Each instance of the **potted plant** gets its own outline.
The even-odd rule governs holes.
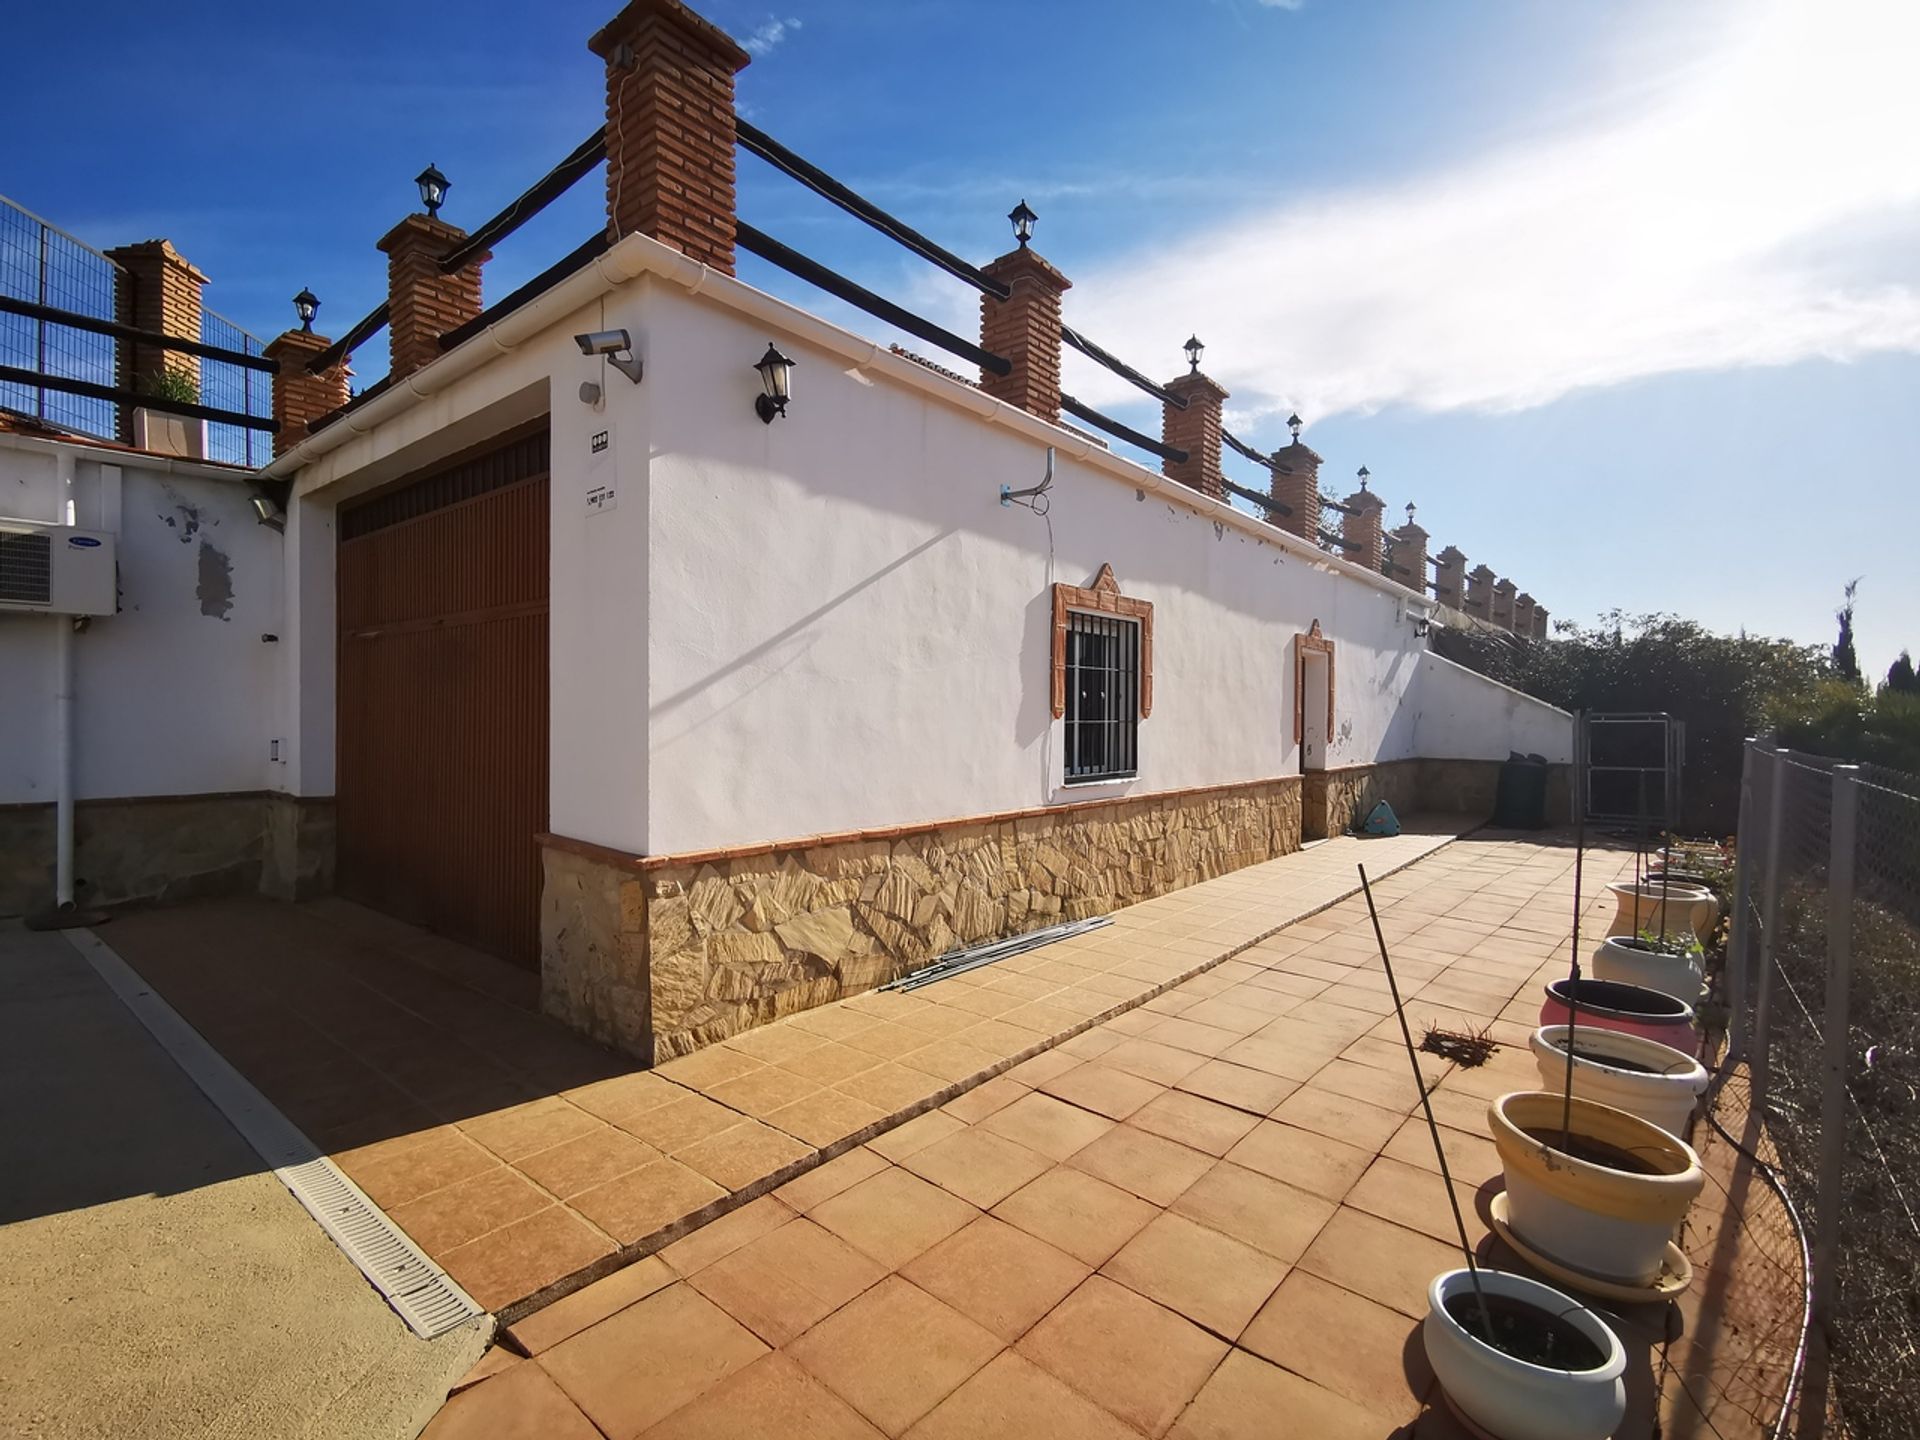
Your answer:
[[[1717,877],[1702,871],[1662,868],[1657,864],[1647,877],[1647,885],[1657,888],[1664,882],[1705,893],[1703,898],[1693,903],[1690,914],[1691,929],[1704,940],[1711,936],[1722,912],[1722,896],[1728,887],[1725,875]]]
[[[1696,1058],[1663,1044],[1624,1032],[1581,1026],[1572,1030],[1573,1095],[1631,1113],[1680,1139],[1710,1075]],[[1562,1092],[1567,1078],[1570,1030],[1565,1024],[1537,1028],[1529,1041],[1541,1076],[1543,1090]]]
[[[1564,1093],[1532,1091],[1503,1095],[1489,1106],[1488,1121],[1502,1164],[1506,1190],[1506,1222],[1527,1247],[1574,1272],[1613,1286],[1652,1286],[1661,1275],[1672,1234],[1705,1184],[1705,1175],[1692,1148],[1654,1124],[1622,1110]]]
[[[134,446],[139,449],[189,458],[205,458],[207,452],[206,421],[192,419],[140,405],[133,410],[131,418]],[[140,379],[138,388],[151,398],[185,404],[197,404],[201,401],[198,379],[191,370],[170,363]]]
[[[1442,1273],[1431,1282],[1422,1336],[1429,1361],[1449,1403],[1475,1425],[1503,1440],[1600,1440],[1613,1434],[1625,1414],[1625,1352],[1617,1336],[1590,1309],[1549,1286],[1515,1274],[1481,1268],[1476,1272],[1460,1269]]]
[[[1675,935],[1683,932],[1694,933],[1693,919],[1702,902],[1712,903],[1717,917],[1717,904],[1708,890],[1674,883],[1663,884],[1657,876],[1636,883],[1623,881],[1610,883],[1607,888],[1614,894],[1619,907],[1607,933],[1611,935],[1634,935],[1650,930],[1656,934]]]
[[[1659,991],[1692,1004],[1701,998],[1705,975],[1701,946],[1691,931],[1662,937],[1648,930],[1636,936],[1607,936],[1591,956],[1592,975],[1599,980],[1615,981]]]
[[[1578,1028],[1594,1027],[1634,1034],[1689,1053],[1695,1048],[1695,1016],[1689,1003],[1661,991],[1643,986],[1609,980],[1560,978],[1549,983],[1537,1023],[1550,1026],[1569,1023],[1569,1011],[1577,1011]]]

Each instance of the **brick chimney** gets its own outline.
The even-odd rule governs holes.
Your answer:
[[[1510,579],[1502,578],[1494,585],[1490,617],[1493,623],[1509,630],[1514,630],[1514,606],[1516,586]]]
[[[736,223],[734,78],[751,57],[723,31],[676,0],[633,0],[589,41],[589,48],[606,62],[608,234],[616,241],[632,232],[644,233],[730,276],[734,273]]]
[[[1407,522],[1391,533],[1392,543],[1390,551],[1390,577],[1410,589],[1424,596],[1427,592],[1427,552],[1428,533],[1416,524],[1410,516]]]
[[[1485,563],[1476,566],[1468,573],[1463,608],[1466,613],[1478,619],[1489,620],[1491,615],[1495,574]]]
[[[1531,638],[1533,631],[1533,615],[1536,602],[1530,594],[1522,592],[1515,596],[1513,605],[1512,628],[1515,634],[1525,638]]]
[[[1300,421],[1297,414],[1289,417],[1292,439],[1288,446],[1276,449],[1271,456],[1270,495],[1291,508],[1292,513],[1277,519],[1281,527],[1318,546],[1322,511],[1317,475],[1323,458],[1299,440]]]
[[[1072,284],[1061,272],[1024,243],[983,267],[983,273],[1007,285],[1012,293],[1006,301],[983,293],[981,300],[981,346],[988,351],[1012,361],[1012,371],[1004,377],[982,370],[981,387],[986,393],[1053,423],[1060,418],[1061,326],[1061,296]]]
[[[1546,640],[1550,634],[1548,610],[1536,602],[1532,617],[1532,637],[1537,640]]]
[[[1196,368],[1189,373],[1167,383],[1163,388],[1187,402],[1185,410],[1163,402],[1163,444],[1186,451],[1189,458],[1183,462],[1163,459],[1163,474],[1212,498],[1223,498],[1221,454],[1222,406],[1229,393]]]
[[[202,337],[202,290],[208,279],[165,239],[153,239],[106,252],[120,266],[115,276],[115,310],[118,323],[198,342]],[[124,340],[117,345],[117,383],[122,387],[145,391],[159,373],[169,369],[185,373],[198,387],[201,371],[199,356]],[[121,440],[131,442],[131,406],[122,406],[119,422]]]
[[[280,369],[272,376],[272,413],[280,428],[273,437],[273,450],[276,457],[295,446],[308,435],[311,422],[341,407],[348,399],[349,370],[346,360],[318,375],[308,373],[308,363],[332,345],[330,338],[305,330],[289,330],[267,344],[263,355],[278,362]]]
[[[1382,517],[1385,506],[1379,496],[1367,489],[1367,478],[1363,467],[1360,490],[1347,497],[1345,501],[1351,512],[1342,515],[1342,537],[1351,544],[1344,550],[1345,558],[1377,572],[1384,572]]]
[[[1464,609],[1465,555],[1456,546],[1448,545],[1435,557],[1432,590],[1439,604],[1458,610]]]
[[[440,261],[468,239],[465,231],[423,213],[406,216],[378,242],[378,248],[388,255],[390,375],[396,382],[440,356],[439,337],[481,314],[481,268],[490,255],[483,253],[455,273],[442,273]]]

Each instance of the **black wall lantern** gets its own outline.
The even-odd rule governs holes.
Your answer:
[[[308,289],[304,287],[292,300],[304,333],[311,333],[313,322],[320,304],[318,298]]]
[[[451,182],[431,163],[416,179],[422,202],[429,217],[435,217],[443,204]]]
[[[760,374],[764,392],[755,398],[755,410],[764,423],[771,424],[776,417],[784,417],[791,394],[791,371],[795,362],[784,354],[770,341],[766,352],[753,368]]]
[[[1190,373],[1198,373],[1198,366],[1204,351],[1204,344],[1198,340],[1197,335],[1191,335],[1189,339],[1182,347],[1190,363]]]
[[[1008,217],[1012,224],[1020,248],[1026,248],[1038,219],[1037,214],[1030,209],[1023,198]]]

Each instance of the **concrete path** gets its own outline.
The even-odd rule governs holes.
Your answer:
[[[7,1088],[0,1155],[0,1434],[23,1437],[412,1437],[484,1348],[484,1320],[428,1343],[417,1339],[63,937],[0,926],[0,1065]]]

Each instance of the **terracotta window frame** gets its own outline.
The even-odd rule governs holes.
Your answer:
[[[1310,653],[1323,653],[1327,659],[1327,739],[1331,744],[1335,730],[1335,643],[1323,636],[1318,618],[1312,621],[1309,631],[1296,634],[1294,639],[1295,665],[1294,739],[1296,744],[1305,744],[1305,705],[1307,658]]]
[[[1052,717],[1059,721],[1066,716],[1068,611],[1079,610],[1112,615],[1137,621],[1140,631],[1138,718],[1144,720],[1151,715],[1153,692],[1153,603],[1123,595],[1110,564],[1103,564],[1090,587],[1079,587],[1058,583],[1052,587],[1051,686],[1050,695]]]

